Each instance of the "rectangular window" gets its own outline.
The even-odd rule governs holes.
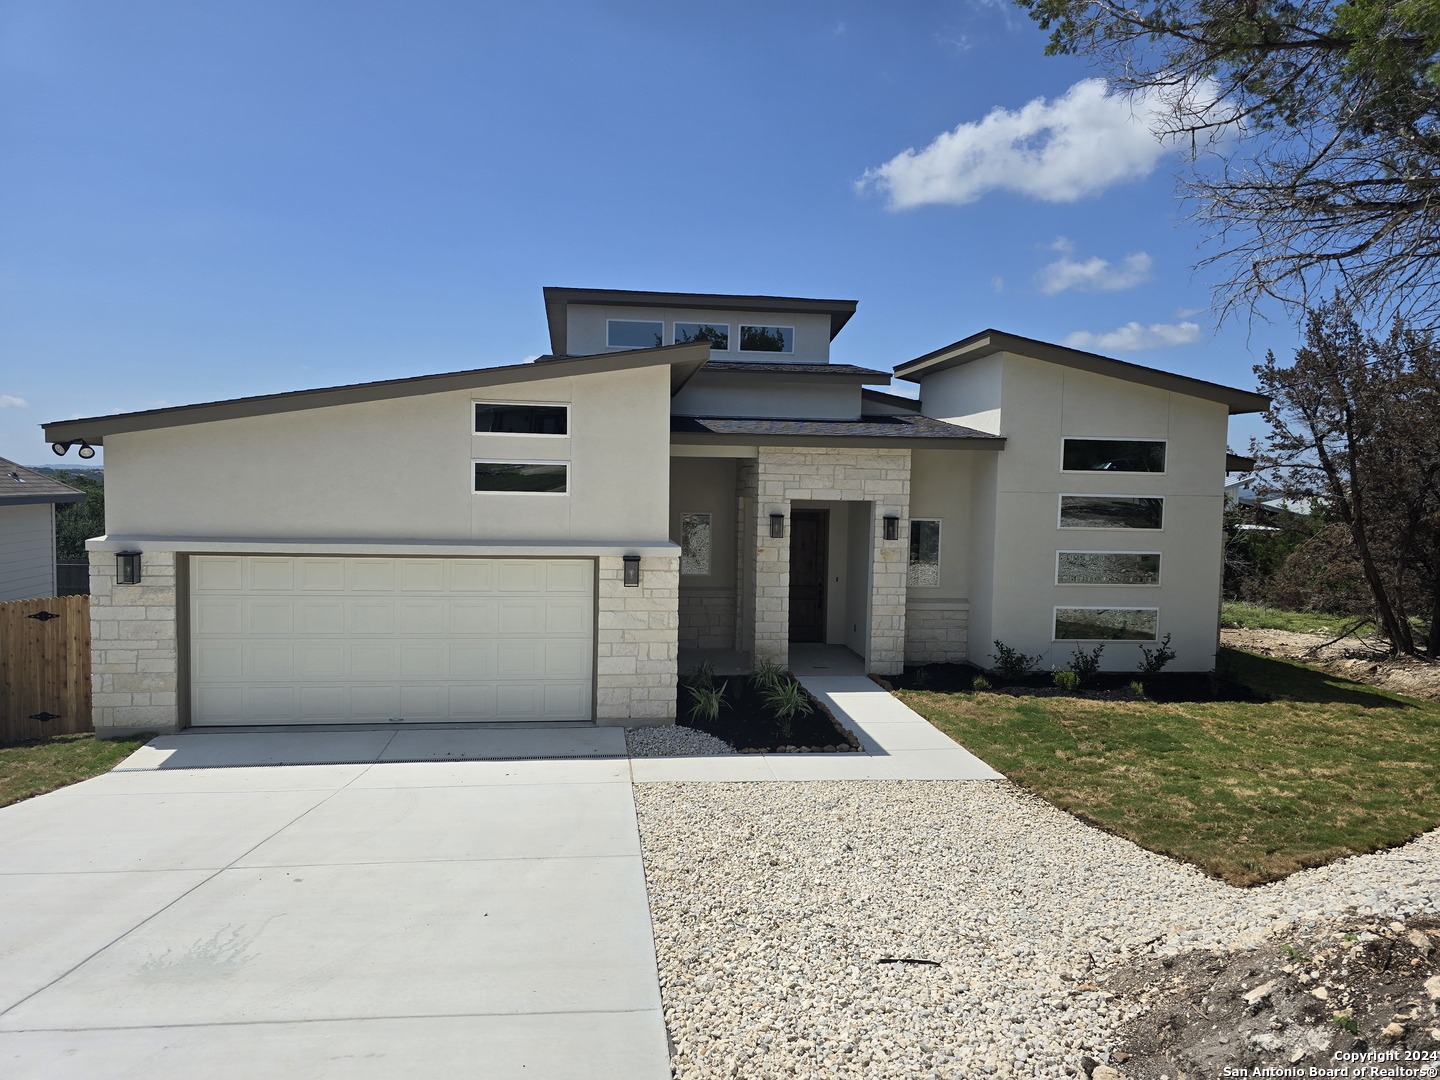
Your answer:
[[[680,575],[685,576],[708,576],[711,572],[711,515],[707,513],[684,513],[681,520],[681,544]]]
[[[498,492],[536,494],[566,494],[568,490],[568,464],[563,462],[514,462],[474,461],[474,491],[478,493]]]
[[[1152,641],[1158,638],[1158,608],[1148,608],[1057,607],[1055,611],[1054,636],[1055,640],[1121,640]]]
[[[1163,528],[1163,497],[1110,496],[1106,495],[1060,495],[1060,528],[1119,528],[1157,530]]]
[[[675,322],[673,343],[678,344],[697,342],[708,342],[714,350],[728,351],[730,347],[730,328],[728,324],[719,324],[684,322]]]
[[[510,403],[477,403],[475,405],[475,433],[488,433],[563,436],[568,435],[568,405],[541,405]]]
[[[611,348],[642,349],[662,346],[663,342],[664,323],[659,321],[607,320],[607,346]]]
[[[940,543],[941,521],[936,519],[912,519],[910,523],[910,548],[907,583],[911,587],[938,587],[940,583]]]
[[[1161,557],[1159,553],[1071,551],[1058,551],[1057,556],[1057,584],[1159,585]]]
[[[1100,471],[1134,473],[1165,473],[1166,445],[1165,441],[1067,438],[1063,440],[1063,471]]]
[[[747,352],[793,353],[793,327],[774,326],[740,325],[740,351]]]

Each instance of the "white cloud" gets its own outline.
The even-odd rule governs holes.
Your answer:
[[[1186,321],[1173,324],[1160,323],[1147,325],[1132,321],[1114,330],[1098,334],[1086,331],[1078,331],[1066,336],[1064,345],[1077,349],[1100,352],[1133,351],[1190,344],[1200,339],[1201,329],[1197,323]]]
[[[1136,252],[1125,256],[1117,265],[1097,256],[1082,260],[1073,259],[1074,245],[1064,237],[1059,237],[1050,248],[1061,253],[1061,258],[1045,266],[1036,277],[1042,294],[1051,295],[1071,289],[1082,291],[1116,291],[1131,288],[1149,279],[1152,262],[1151,256],[1144,252]]]
[[[25,408],[29,407],[29,403],[25,400],[19,397],[15,396],[0,394],[0,408]]]
[[[1001,293],[1004,291],[1005,283],[1005,278],[1001,275],[997,275],[991,278],[991,285],[994,292]]]
[[[1051,102],[1038,97],[1016,111],[997,107],[981,120],[964,123],[938,136],[924,150],[907,149],[889,161],[866,171],[856,187],[884,192],[892,210],[934,204],[964,205],[992,191],[1011,191],[1049,202],[1066,203],[1099,193],[1116,184],[1147,177],[1170,151],[1153,131],[1166,107],[1157,95],[1130,98],[1108,94],[1104,79],[1085,79]]]

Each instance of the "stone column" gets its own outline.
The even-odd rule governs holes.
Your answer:
[[[631,726],[674,724],[676,711],[679,612],[679,556],[646,555],[642,558],[640,586],[626,588],[623,583],[623,559],[619,556],[601,556],[598,560],[598,607],[596,653],[596,721],[598,725]]]
[[[118,738],[139,733],[169,733],[179,730],[176,565],[176,555],[168,551],[145,551],[142,556],[142,581],[136,585],[117,585],[114,551],[89,552],[92,678],[92,718],[98,737]]]

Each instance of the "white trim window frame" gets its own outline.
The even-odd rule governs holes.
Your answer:
[[[659,347],[663,345],[666,339],[666,321],[662,319],[618,319],[606,318],[606,349],[630,350]],[[611,326],[615,323],[624,323],[648,326],[658,325],[660,329],[660,342],[653,344],[638,345],[630,344],[611,345]]]
[[[569,479],[570,461],[530,459],[519,460],[484,457],[471,459],[470,470],[471,494],[487,496],[502,495],[561,497],[566,497],[570,494]],[[475,467],[479,465],[558,466],[564,470],[565,486],[564,491],[530,491],[480,488],[476,486]]]
[[[1166,496],[1155,494],[1086,492],[1062,492],[1058,494],[1056,526],[1057,530],[1084,530],[1109,533],[1130,531],[1151,534],[1164,532],[1165,526],[1165,504]],[[1065,525],[1063,521],[1064,515],[1063,506],[1066,498],[1130,500],[1152,500],[1160,502],[1160,525],[1157,529],[1131,525]]]
[[[794,355],[795,339],[795,327],[775,324],[746,323],[740,323],[738,339],[734,351],[754,356],[772,355],[779,356]],[[785,350],[748,350],[744,348],[744,332],[747,327],[764,330],[778,330],[789,331],[789,348]]]
[[[677,339],[678,327],[682,325],[705,326],[724,329],[726,335],[727,345],[723,350],[712,344],[712,351],[729,353],[738,351],[736,337],[732,332],[732,324],[708,320],[686,319],[676,319],[671,321],[669,329],[669,340],[671,344],[682,344]],[[702,341],[706,339],[696,338],[691,341]]]
[[[909,524],[910,534],[907,555],[907,588],[922,589],[939,589],[941,585],[943,530],[943,519],[912,517]],[[935,581],[931,584],[917,584],[911,581],[911,567],[929,564],[917,563],[912,558],[916,536],[915,525],[920,522],[932,523],[936,526],[935,547]]]
[[[1134,436],[1081,436],[1073,435],[1061,437],[1060,471],[1067,475],[1165,476],[1168,472],[1169,461],[1168,438],[1150,438]],[[1165,469],[1159,471],[1137,470],[1116,470],[1066,469],[1064,465],[1065,453],[1065,444],[1071,441],[1105,442],[1158,443],[1164,448]]]
[[[1100,587],[1105,588],[1156,588],[1162,584],[1163,564],[1163,552],[1153,550],[1117,550],[1065,549],[1056,550],[1056,563],[1055,586],[1063,588]],[[1062,581],[1060,575],[1060,563],[1062,555],[1123,555],[1154,556],[1158,561],[1155,582],[1110,582],[1096,581],[1088,582]]]
[[[472,435],[498,438],[569,439],[571,426],[571,402],[539,401],[498,401],[479,399],[472,399],[470,406],[470,423]],[[565,413],[565,429],[565,434],[481,431],[475,430],[475,408],[482,407],[531,407],[562,408]]]
[[[1159,617],[1160,608],[1156,606],[1090,605],[1070,604],[1072,605],[1055,605],[1052,609],[1052,643],[1083,642],[1148,644],[1160,640]],[[1123,638],[1111,637],[1063,638],[1056,636],[1058,628],[1058,614],[1059,610],[1076,611],[1102,611],[1153,612],[1155,625],[1152,638],[1127,637]]]

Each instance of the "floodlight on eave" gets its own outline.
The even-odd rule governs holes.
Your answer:
[[[896,378],[917,383],[923,377],[1004,351],[1071,368],[1227,405],[1230,415],[1263,412],[1270,407],[1270,399],[1262,394],[1191,377],[992,329],[988,329],[895,367]]]

